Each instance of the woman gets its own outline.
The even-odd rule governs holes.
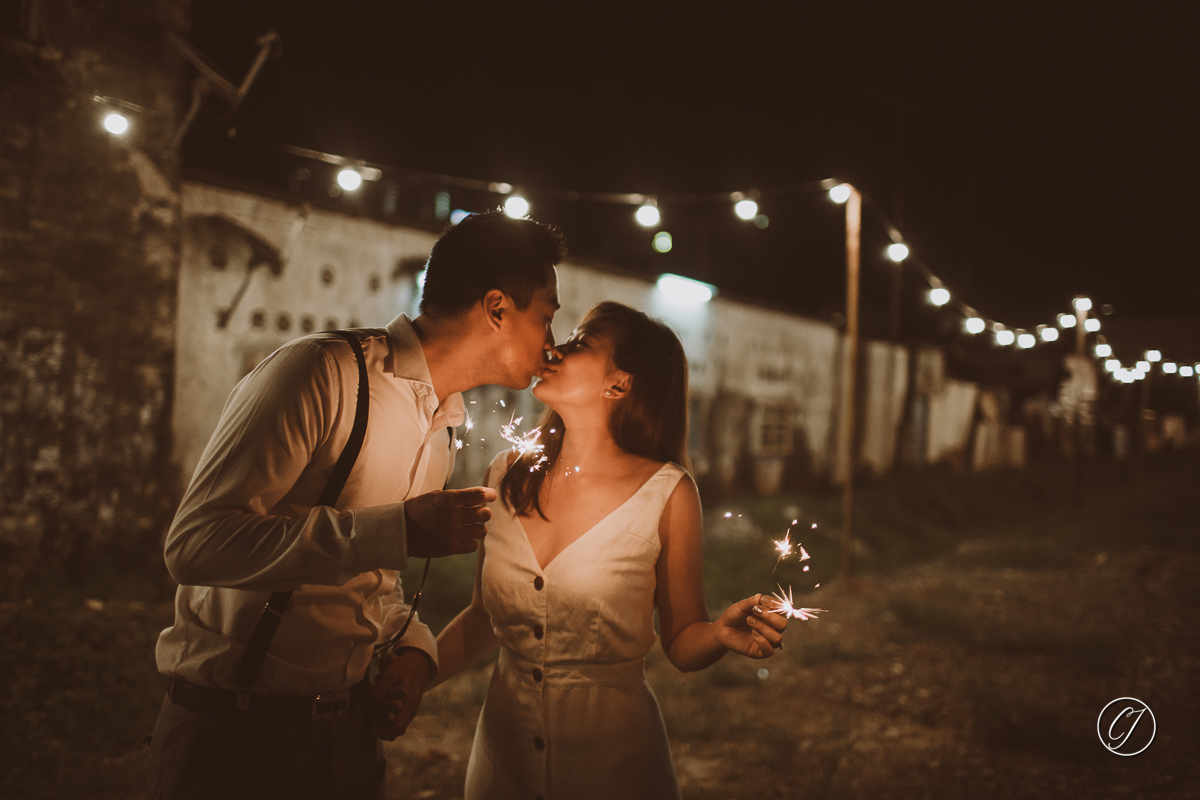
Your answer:
[[[730,650],[752,658],[767,658],[781,645],[786,619],[760,607],[761,594],[740,601],[710,623],[704,599],[700,502],[695,483],[684,469],[687,426],[687,369],[682,345],[668,327],[625,305],[604,301],[589,311],[570,340],[558,348],[533,392],[548,408],[542,426],[543,453],[500,455],[489,470],[487,483],[499,489],[484,547],[480,548],[473,601],[438,637],[440,683],[502,645],[478,725],[467,774],[466,798],[655,798],[680,796],[660,709],[644,677],[644,660],[654,641],[653,612],[658,609],[661,644],[670,661],[683,672],[706,668]]]

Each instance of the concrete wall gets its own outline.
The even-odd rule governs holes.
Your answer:
[[[230,390],[251,367],[286,340],[310,331],[342,326],[382,326],[398,313],[416,314],[419,271],[436,237],[430,233],[303,207],[242,192],[190,182],[184,185],[185,232],[179,287],[178,369],[174,419],[175,455],[183,476],[191,474]],[[831,481],[837,467],[842,353],[840,333],[830,325],[718,296],[708,304],[676,305],[648,279],[569,259],[559,268],[561,310],[555,320],[555,337],[565,340],[588,309],[603,298],[628,303],[662,319],[679,332],[688,355],[692,393],[691,450],[695,471],[711,494],[749,489],[764,494],[777,493],[800,475]],[[894,466],[909,377],[908,351],[886,343],[863,343],[858,468],[881,474]],[[484,386],[467,394],[467,408],[475,427],[462,433],[455,483],[463,486],[479,480],[492,457],[507,446],[498,435],[501,424],[522,416],[521,431],[533,428],[541,409],[530,393]],[[937,423],[955,448],[966,449],[972,406],[966,410],[966,425]],[[956,395],[955,410],[969,399]],[[938,404],[935,421],[946,415]]]
[[[115,0],[101,4],[46,0],[23,8],[39,10],[37,22],[0,39],[0,319],[0,585],[13,586],[38,563],[87,566],[87,556],[98,547],[116,547],[150,556],[152,542],[172,511],[175,482],[167,470],[180,226],[177,161],[172,142],[186,88],[184,65],[168,45],[167,32],[185,32],[189,3],[176,0]],[[121,98],[154,113],[127,111],[131,126],[124,137],[113,137],[100,126],[108,107],[90,98],[95,94]]]

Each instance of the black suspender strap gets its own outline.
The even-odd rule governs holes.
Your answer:
[[[317,504],[324,507],[335,505],[362,447],[368,420],[369,404],[369,386],[365,358],[360,341],[350,331],[332,331],[352,346],[358,366],[359,379],[354,421],[350,436],[332,471]],[[294,590],[283,592],[274,592],[268,601],[245,649],[234,680],[235,686],[242,690],[254,685],[268,650]]]

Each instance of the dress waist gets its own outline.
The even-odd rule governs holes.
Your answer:
[[[643,682],[645,678],[644,667],[644,658],[617,662],[536,662],[525,658],[506,647],[501,647],[498,661],[501,669],[527,675],[534,675],[536,670],[540,671],[541,679],[548,684],[563,685],[575,684],[614,685]]]

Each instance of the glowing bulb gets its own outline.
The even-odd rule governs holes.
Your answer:
[[[851,192],[851,187],[847,184],[840,184],[829,189],[829,196],[832,201],[839,204],[845,203],[849,199]]]
[[[1036,338],[1033,334],[1027,333],[1021,333],[1017,338],[1017,345],[1023,349],[1028,349],[1033,347],[1036,342]]]
[[[1011,345],[1015,339],[1015,335],[1012,331],[1006,330],[1000,330],[995,333],[996,342],[1003,346]]]
[[[1057,328],[1046,326],[1040,332],[1041,338],[1047,342],[1051,342],[1055,341],[1060,337]]]
[[[1095,332],[1100,330],[1101,325],[1098,318],[1091,317],[1084,320],[1084,329],[1089,332]]]
[[[906,259],[909,254],[909,249],[904,243],[892,243],[887,249],[887,256],[893,261],[899,263]]]
[[[1183,365],[1179,367],[1179,375],[1182,377],[1192,377],[1195,373],[1193,367],[1187,365]]]
[[[1162,365],[1162,371],[1167,374],[1172,374],[1176,373],[1178,368],[1176,364],[1172,362],[1164,362]]]
[[[1147,360],[1140,360],[1136,363],[1135,368],[1140,371],[1145,372],[1149,371],[1150,367],[1150,362]]]
[[[1077,323],[1077,319],[1074,315],[1066,314],[1059,314],[1057,318],[1059,326],[1065,329],[1075,327]]]
[[[748,199],[743,199],[734,205],[734,210],[737,216],[744,220],[752,220],[758,213],[758,205],[755,201]]]
[[[659,211],[655,205],[648,203],[639,207],[635,213],[635,217],[638,223],[645,227],[653,227],[659,224],[660,220],[660,215]]]
[[[668,301],[683,305],[697,305],[710,301],[715,294],[713,286],[681,276],[670,274],[664,274],[659,277],[656,286]]]
[[[1112,355],[1112,349],[1110,345],[1106,344],[1096,344],[1094,351],[1097,358],[1106,358]]]
[[[122,135],[128,130],[129,124],[128,119],[120,113],[112,112],[104,116],[103,123],[104,128],[110,133],[114,135]]]
[[[362,176],[357,170],[346,168],[339,171],[337,175],[337,182],[341,188],[347,191],[355,191],[360,188],[362,181]]]
[[[1080,312],[1085,312],[1091,310],[1092,306],[1092,301],[1086,297],[1077,297],[1073,302],[1074,308]]]
[[[942,306],[948,303],[950,299],[950,292],[943,287],[937,287],[930,290],[929,295],[929,299],[931,303],[937,306]]]
[[[1148,350],[1145,354],[1145,360],[1149,362],[1157,362],[1161,361],[1161,352],[1157,350]]]
[[[666,231],[660,231],[654,235],[652,242],[653,249],[657,252],[662,253],[667,253],[672,249],[673,243],[672,235]]]
[[[528,215],[530,206],[528,202],[523,198],[517,195],[513,195],[506,199],[504,205],[504,213],[510,217],[515,218],[523,218]]]
[[[1119,360],[1111,358],[1105,361],[1105,369],[1110,372],[1115,373],[1121,368],[1121,364]]]
[[[965,322],[965,327],[968,332],[972,334],[977,334],[983,332],[986,326],[986,325],[983,319],[978,317],[968,317]]]

